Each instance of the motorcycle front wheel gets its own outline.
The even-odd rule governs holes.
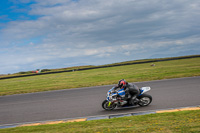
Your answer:
[[[148,106],[152,101],[152,96],[151,96],[147,94],[144,94],[140,96],[139,97],[138,99],[140,100],[138,104],[143,107],[146,106]]]
[[[109,107],[109,101],[105,100],[104,100],[102,104],[102,108],[106,110],[111,110],[115,109],[116,105],[117,104],[111,104]]]

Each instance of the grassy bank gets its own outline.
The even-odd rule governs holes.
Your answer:
[[[94,133],[109,132],[118,133],[122,132],[139,133],[143,132],[148,133],[156,132],[163,133],[180,133],[178,132],[185,133],[195,133],[200,132],[200,110],[195,110],[197,111],[184,111],[169,113],[157,114],[153,114],[141,116],[133,116],[129,117],[117,118],[101,120],[88,121],[84,122],[66,123],[51,125],[45,125],[26,127],[21,127],[6,129],[0,129],[0,132],[3,133],[11,132],[14,133],[31,133],[29,132],[36,133],[60,133],[81,132]]]
[[[54,90],[55,90],[84,87],[93,86],[105,85],[112,84],[116,84],[118,80],[123,78],[130,82],[146,81],[172,78],[187,77],[196,76],[200,76],[200,58],[192,58],[190,59],[184,59],[168,61],[158,62],[155,63],[155,66],[151,66],[152,63],[136,64],[132,65],[103,68],[96,69],[81,71],[76,71],[72,72],[62,73],[43,75],[34,76],[0,80],[0,96],[7,95],[26,93]]]
[[[200,55],[189,55],[187,56],[171,57],[162,58],[148,59],[137,60],[121,62],[109,64],[95,66],[91,65],[83,66],[77,66],[64,68],[52,69],[41,69],[39,73],[39,74],[34,71],[28,71],[20,72],[12,74],[5,74],[1,75],[0,73],[0,80],[3,79],[13,78],[24,77],[40,75],[47,74],[58,73],[67,72],[76,71],[94,69],[109,67],[120,66],[135,64],[140,64],[144,63],[157,62],[164,61],[175,60],[184,59],[195,58],[199,58],[200,56]]]

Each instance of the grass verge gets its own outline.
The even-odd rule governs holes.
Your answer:
[[[9,79],[0,80],[0,96],[7,95],[26,93],[39,92],[43,91],[56,90],[64,89],[77,88],[93,86],[98,86],[112,84],[116,84],[119,79],[125,79],[129,82],[149,81],[154,80],[185,77],[200,76],[200,58],[193,58],[189,59],[184,59],[168,61],[158,62],[155,63],[155,66],[151,66],[152,63],[136,64],[132,65],[120,66],[105,68],[94,69],[90,70],[70,72],[58,73],[55,74],[41,75],[29,77],[24,77]]]
[[[134,116],[118,118],[99,120],[88,121],[82,122],[66,123],[50,125],[31,126],[29,127],[19,127],[15,128],[1,129],[0,130],[1,133],[5,133],[9,132],[16,133],[50,133],[64,133],[85,132],[90,133],[112,132],[117,133],[126,132],[134,133],[143,132],[150,133],[154,132],[165,133],[174,133],[178,132],[185,133],[195,133],[200,132],[200,110],[196,110],[194,111],[183,111],[168,113],[157,114],[153,114],[138,116]]]

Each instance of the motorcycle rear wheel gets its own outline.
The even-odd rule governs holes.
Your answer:
[[[143,107],[146,106],[148,106],[152,101],[152,96],[147,94],[145,94],[141,95],[138,99],[140,100],[138,104]]]
[[[112,104],[109,106],[108,107],[109,101],[105,100],[104,100],[102,104],[102,108],[106,110],[112,110],[116,108],[116,104]]]

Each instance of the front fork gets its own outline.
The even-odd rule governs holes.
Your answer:
[[[111,103],[109,100],[108,107],[110,107]]]
[[[120,101],[116,100],[114,101],[110,102],[112,101],[108,101],[109,103],[108,102],[108,106],[109,108],[112,104],[116,104]]]

